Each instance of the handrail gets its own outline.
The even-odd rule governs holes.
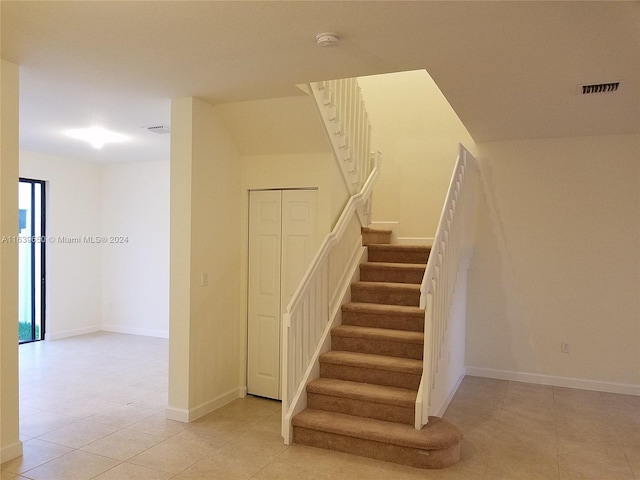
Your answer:
[[[428,421],[431,393],[436,386],[435,382],[443,345],[445,341],[450,315],[450,310],[458,273],[461,263],[470,258],[472,253],[472,228],[475,211],[475,196],[478,173],[476,159],[460,144],[459,153],[447,194],[421,286],[420,307],[425,309],[425,317],[423,371],[416,401],[415,416],[415,429],[421,429]]]
[[[282,433],[287,445],[291,437],[291,419],[301,408],[300,399],[309,380],[322,349],[323,339],[327,336],[331,321],[335,316],[340,307],[340,300],[350,283],[349,266],[356,267],[362,247],[360,230],[363,225],[357,212],[368,209],[374,183],[379,175],[380,163],[380,154],[373,155],[373,167],[361,191],[350,198],[333,230],[327,235],[289,303],[283,318],[282,343]]]

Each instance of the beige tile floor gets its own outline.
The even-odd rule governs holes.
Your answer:
[[[126,480],[253,479],[257,480],[444,479],[475,480],[561,479],[640,480],[640,397],[636,397],[469,377],[465,378],[445,416],[459,426],[465,434],[460,464],[442,471],[426,471],[298,445],[284,446],[279,433],[280,403],[252,397],[238,400],[190,425],[164,419],[163,412],[166,401],[168,341],[162,339],[107,333],[98,334],[21,346],[21,427],[24,457],[1,465],[1,480],[23,479],[44,480]]]

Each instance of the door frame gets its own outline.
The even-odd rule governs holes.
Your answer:
[[[250,288],[250,259],[251,255],[250,248],[250,240],[251,230],[250,226],[251,216],[251,192],[276,191],[282,192],[287,191],[312,191],[319,192],[319,187],[315,186],[306,186],[304,187],[282,187],[260,188],[247,188],[246,205],[247,205],[246,216],[246,249],[245,253],[246,257],[246,286],[245,290],[246,296],[244,304],[245,320],[245,349],[243,361],[244,363],[244,388],[245,394],[252,394],[248,393],[249,373],[249,299],[251,291]],[[282,337],[280,333],[279,361],[280,365],[280,373],[282,370],[282,347],[281,343]],[[280,398],[282,389],[282,377],[279,380],[279,392],[278,399]],[[280,319],[280,329],[282,329],[282,316],[285,312],[281,312]],[[316,241],[319,245],[317,234],[316,231]],[[316,198],[316,202],[319,198],[319,194]],[[317,226],[317,215],[316,217],[316,228]],[[282,300],[282,289],[280,295]],[[319,205],[316,203],[316,210]]]
[[[19,183],[26,183],[31,184],[31,201],[32,213],[27,221],[31,221],[31,247],[30,251],[31,259],[30,283],[31,295],[31,339],[19,341],[20,344],[43,340],[45,339],[46,329],[46,218],[47,214],[46,209],[46,181],[42,180],[24,177],[19,177]],[[40,235],[36,236],[34,234],[36,225],[35,218],[35,190],[34,185],[40,185],[40,201],[38,207],[40,211],[40,221],[38,226]],[[35,266],[36,249],[39,245],[40,253],[40,264],[39,279],[36,276]],[[39,338],[36,338],[35,331],[37,306],[39,306],[40,315],[40,327]],[[39,280],[40,285],[40,294],[39,305],[35,302],[36,284]]]

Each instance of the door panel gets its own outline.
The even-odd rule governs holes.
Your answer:
[[[249,209],[248,341],[247,376],[247,393],[278,399],[280,395],[281,318],[291,298],[317,250],[316,228],[317,190],[270,190],[270,191],[250,191]]]
[[[250,193],[249,257],[248,300],[248,342],[247,387],[248,393],[273,398],[279,398],[279,382],[280,306],[281,299],[280,284],[281,244],[281,191],[255,191]]]
[[[279,353],[277,349],[277,343],[273,341],[261,341],[258,345],[259,352],[257,356],[257,368],[256,375],[264,380],[264,382],[278,382],[277,374],[279,367]],[[258,321],[259,339],[265,339],[274,338],[274,332],[279,331],[279,318],[270,316],[258,316]]]
[[[283,276],[282,283],[283,287],[282,312],[284,313],[288,304],[313,258],[317,250],[317,190],[285,190],[283,194],[283,258],[282,262],[283,268]]]

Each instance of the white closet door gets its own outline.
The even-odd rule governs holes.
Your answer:
[[[270,191],[250,191],[249,250],[247,390],[249,394],[280,399],[280,380],[281,320],[286,307],[318,248],[316,229],[317,190],[270,190]]]
[[[249,251],[248,344],[247,379],[247,391],[251,394],[272,398],[280,398],[280,360],[281,284],[281,191],[251,191],[250,197]]]

